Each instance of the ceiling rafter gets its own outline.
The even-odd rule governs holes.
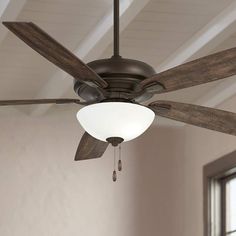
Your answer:
[[[18,1],[12,0],[1,0],[0,3],[0,22],[7,20],[14,20],[17,18],[24,6],[27,1],[28,0],[16,0]],[[0,44],[3,42],[9,32],[1,23],[0,30]],[[12,107],[7,109],[11,109],[12,111],[16,111],[17,109]]]
[[[113,40],[112,32],[113,26],[113,7],[101,20],[96,26],[83,41],[74,52],[81,60],[88,61],[95,60],[101,56],[104,51],[109,45]],[[50,97],[62,97],[72,86],[72,80],[68,79],[68,75],[61,71],[57,71],[49,80],[41,90],[36,96],[35,98]],[[150,0],[122,0],[121,3],[120,10],[121,24],[120,31],[123,31],[128,25],[135,17],[146,5]],[[51,105],[46,105],[44,106],[35,106],[31,114],[34,115],[42,115],[50,109]],[[57,85],[55,89],[55,84]]]
[[[0,20],[1,22],[5,20],[15,20],[23,8],[27,0],[16,0],[18,1],[12,0],[1,0],[0,3]],[[3,41],[6,37],[8,32],[9,32],[5,27],[1,25],[0,28],[0,43],[4,42]]]
[[[192,59],[203,56],[210,53],[214,49],[228,38],[235,32],[236,24],[236,2],[233,2],[219,14],[215,17],[204,27],[199,31],[189,40],[177,50],[158,67],[156,71],[163,71],[171,68],[181,64]],[[208,92],[209,93],[201,98],[195,102],[200,105],[215,107],[235,94],[236,94],[236,80],[226,80]]]

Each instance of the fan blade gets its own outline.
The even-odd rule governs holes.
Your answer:
[[[76,79],[83,83],[85,83],[93,87],[99,87],[103,88],[107,86],[107,83],[95,72],[78,58],[54,39],[41,29],[37,26],[31,22],[2,22],[6,27],[18,37],[22,40],[33,49],[51,62],[58,66],[60,68],[68,73]]]
[[[169,101],[157,101],[150,104],[149,107],[154,111],[156,115],[183,122],[193,125],[208,129],[213,130],[232,135],[236,135],[236,113],[210,108],[189,104],[173,102]]]
[[[76,99],[33,99],[31,100],[0,100],[0,106],[6,106],[15,105],[13,106],[20,105],[26,105],[43,104],[69,104],[71,103],[85,105],[87,104],[84,102],[80,102],[80,100]]]
[[[106,150],[109,144],[108,142],[104,142],[96,139],[90,135],[86,132],[85,132],[79,144],[79,146],[76,153],[75,160],[75,161],[91,159],[98,158],[102,156]]]
[[[149,88],[151,91],[153,85],[153,93],[163,93],[186,88],[210,82],[222,79],[236,74],[236,48],[232,48],[227,50],[216,53],[181,65],[155,75],[142,81],[139,87],[141,89]],[[159,84],[163,85],[164,89],[160,89],[158,86],[155,92],[155,86]]]

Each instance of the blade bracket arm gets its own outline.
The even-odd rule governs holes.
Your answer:
[[[82,81],[80,78],[80,76],[76,77],[75,79],[92,87],[97,88],[103,89],[108,87],[108,83],[102,78],[101,77],[98,73],[91,68],[88,64],[84,64],[84,70],[89,70],[89,74],[86,75],[88,76],[83,77]],[[94,79],[94,76],[98,78],[99,79]]]
[[[140,85],[139,83],[135,89],[136,92],[145,91],[152,94],[157,94],[162,92],[166,89],[164,85],[159,82],[155,81],[151,81],[153,82],[146,84],[148,85],[143,86],[141,81]]]
[[[25,105],[37,105],[54,104],[58,105],[69,104],[88,105],[89,105],[88,102],[82,102],[78,99],[74,99],[64,98],[66,99],[60,98],[62,99],[58,98],[60,99],[33,99],[15,100],[0,100],[0,106],[9,106],[14,105],[12,106]]]
[[[76,77],[75,79],[81,82],[82,83],[84,83],[91,87],[98,88],[103,89],[101,88],[105,88],[109,85],[103,80],[100,80],[103,82],[101,83],[95,80],[90,79],[82,80],[80,78]]]
[[[167,112],[171,110],[171,105],[169,104],[164,104],[158,103],[158,104],[154,102],[150,104],[147,106],[155,112],[159,111],[162,112]]]

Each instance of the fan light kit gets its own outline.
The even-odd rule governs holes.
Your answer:
[[[154,112],[150,109],[146,107],[139,105],[130,103],[118,102],[106,102],[104,103],[100,103],[87,106],[83,108],[77,113],[77,117],[81,125],[89,134],[95,138],[105,142],[110,138],[118,137],[123,139],[123,141],[129,141],[139,136],[146,131],[153,121],[155,116]]]
[[[84,160],[102,157],[110,142],[114,147],[119,146],[119,154],[118,169],[122,170],[120,143],[134,139],[143,133],[151,124],[155,115],[164,117],[200,127],[232,135],[236,135],[236,114],[231,112],[189,104],[169,101],[156,101],[145,107],[142,103],[146,101],[156,94],[160,94],[178,90],[226,78],[236,74],[236,47],[210,55],[178,66],[160,73],[156,73],[154,69],[149,65],[143,62],[131,59],[122,58],[119,53],[119,0],[114,0],[114,54],[111,58],[107,59],[96,60],[86,64],[68,50],[36,25],[30,22],[3,22],[4,25],[13,33],[41,55],[69,74],[74,78],[74,90],[78,96],[82,98],[85,102],[82,102],[78,99],[44,99],[22,100],[4,100],[0,101],[0,106],[17,105],[44,104],[67,104],[71,103],[83,105],[87,105],[78,112],[77,117],[82,126],[86,131],[81,140],[75,156],[75,160]],[[116,181],[116,170],[113,171],[113,180]],[[116,149],[114,149],[114,157],[116,157]],[[114,163],[114,169],[117,167]]]

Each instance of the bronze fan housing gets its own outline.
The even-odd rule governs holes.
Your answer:
[[[74,89],[78,96],[89,102],[97,102],[110,99],[117,100],[121,99],[128,100],[136,102],[143,102],[151,98],[153,94],[148,92],[148,89],[139,92],[135,92],[140,82],[150,77],[155,74],[155,70],[149,65],[143,62],[135,60],[122,58],[121,56],[114,56],[109,59],[105,59],[93,61],[87,65],[94,70],[108,85],[105,89],[105,92],[92,87],[75,80]],[[160,85],[159,85],[160,89],[164,88]]]

